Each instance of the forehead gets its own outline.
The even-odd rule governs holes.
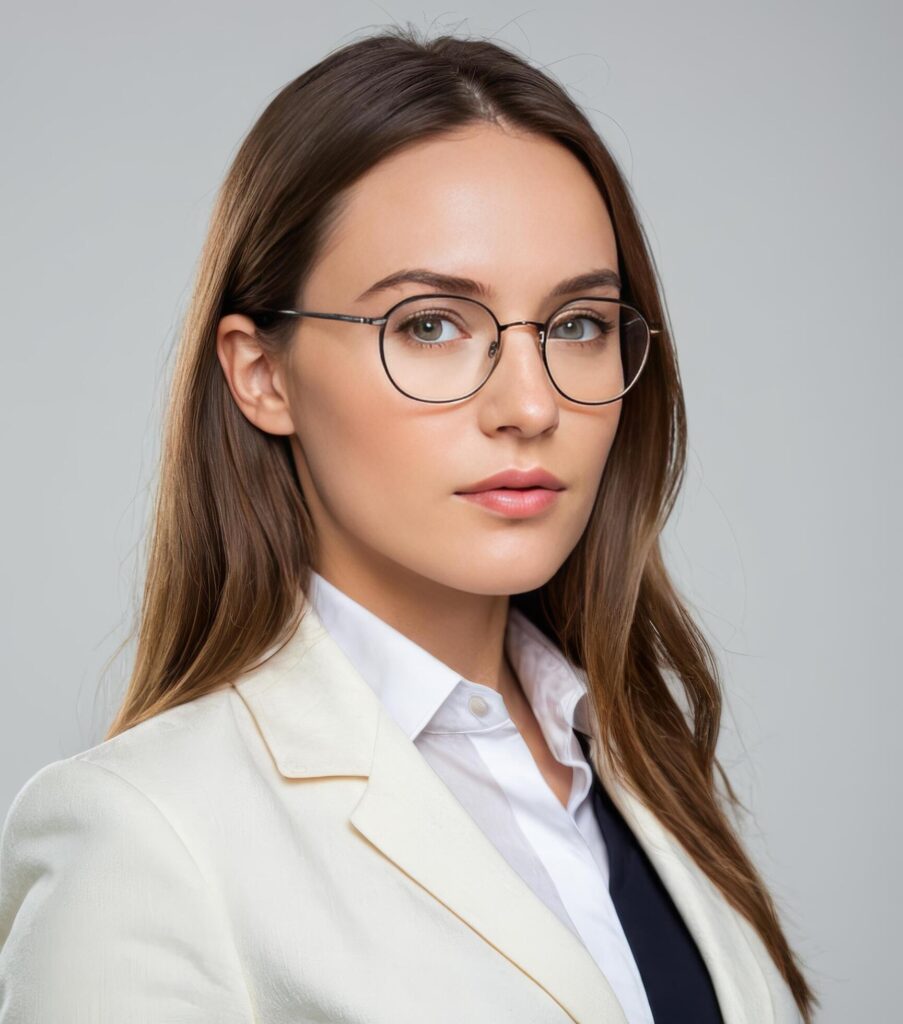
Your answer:
[[[355,297],[377,280],[407,266],[422,266],[484,280],[491,294],[536,289],[546,290],[562,278],[600,266],[617,270],[617,247],[608,210],[590,174],[573,154],[552,139],[481,124],[416,142],[382,160],[349,189],[327,245],[307,284],[339,296],[334,284],[341,282],[341,294]]]

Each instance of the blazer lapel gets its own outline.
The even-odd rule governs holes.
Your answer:
[[[352,824],[390,859],[541,986],[578,1023],[627,1024],[621,1008],[607,980],[583,944],[534,893],[497,850],[412,743],[387,715],[380,715],[368,786],[350,817]]]
[[[299,626],[284,645],[233,683],[253,717],[280,773],[288,779],[356,775],[368,779],[363,794],[350,814],[350,823],[381,852],[545,990],[579,1024],[626,1024],[624,1013],[605,976],[582,943],[535,894],[498,851],[386,710],[325,629],[308,602]],[[773,1020],[767,988],[760,970],[727,905],[708,890],[703,877],[653,815],[627,791],[606,781],[606,787],[646,850],[684,917],[712,974],[726,1024],[762,1024]]]

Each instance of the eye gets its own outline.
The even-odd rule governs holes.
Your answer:
[[[558,321],[552,328],[550,332],[550,338],[561,338],[561,340],[581,342],[605,340],[611,333],[617,330],[616,325],[602,314],[596,313],[576,313],[572,312]],[[558,335],[554,333],[563,327],[565,331],[565,335]],[[580,328],[580,323],[584,323],[591,326]]]
[[[416,344],[421,344],[431,347],[437,346],[460,340],[460,336],[444,331],[442,325],[448,325],[454,330],[458,330],[458,324],[450,317],[444,314],[448,311],[419,311],[408,316],[392,328],[393,333],[403,335],[406,341]]]

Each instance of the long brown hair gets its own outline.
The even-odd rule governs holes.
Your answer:
[[[660,329],[639,382],[626,397],[591,519],[575,550],[546,586],[511,598],[587,673],[596,724],[594,750],[681,841],[700,867],[760,935],[807,1022],[818,1004],[782,931],[774,903],[726,814],[741,805],[715,755],[722,705],[721,684],[713,652],[679,596],[663,561],[659,539],[683,478],[687,439],[685,409],[677,362],[654,261],[622,172],[593,127],[560,85],[515,53],[490,41],[444,35],[429,41],[410,26],[386,30],[339,48],[277,92],[241,144],[217,198],[183,329],[171,388],[134,667],[123,702],[107,733],[107,739],[164,710],[226,685],[295,629],[309,578],[314,533],[286,437],[263,433],[249,422],[234,403],[215,351],[217,321],[228,312],[297,306],[310,268],[340,208],[344,190],[390,152],[476,121],[497,122],[552,137],[574,154],[592,175],[607,205],[617,240],[624,297]],[[277,353],[287,345],[294,325],[279,322],[259,330],[261,341]],[[667,685],[670,675],[683,690],[684,710]],[[716,768],[725,792],[716,789]]]

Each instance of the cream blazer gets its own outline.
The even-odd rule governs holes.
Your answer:
[[[465,811],[345,657],[309,605],[299,627],[285,647],[230,685],[158,715],[91,749],[43,767],[24,784],[7,814],[0,849],[0,1024],[409,1024],[626,1024],[610,984],[578,938],[536,897]],[[708,966],[726,1024],[800,1024],[790,992],[751,927],[726,903],[672,835],[630,794],[607,778],[603,781],[670,891]]]

